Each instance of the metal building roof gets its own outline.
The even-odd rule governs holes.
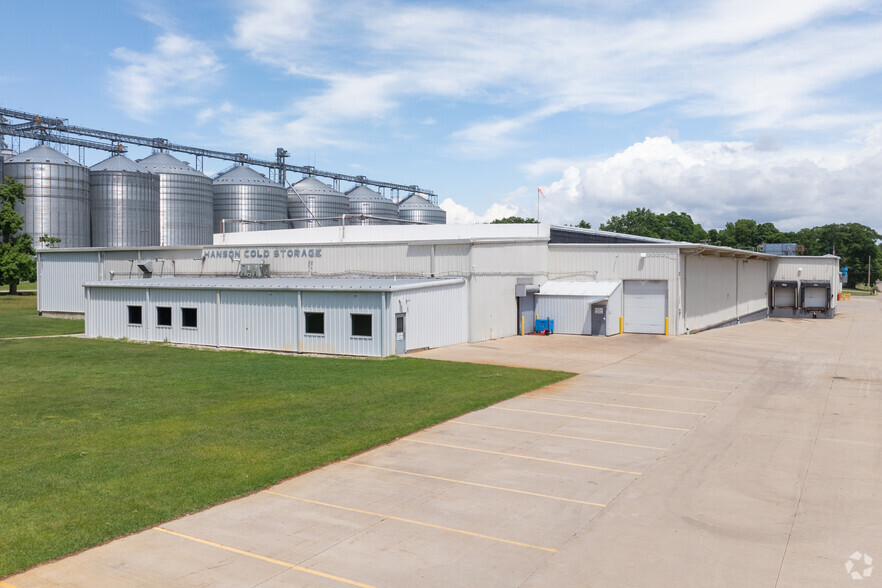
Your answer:
[[[353,278],[337,277],[315,278],[247,278],[225,277],[180,277],[176,278],[153,278],[91,282],[85,283],[85,287],[114,288],[197,289],[202,290],[274,290],[305,291],[363,291],[386,292],[427,288],[464,283],[463,278]]]
[[[90,167],[90,172],[129,172],[146,174],[150,172],[143,166],[133,161],[124,155],[114,155]]]
[[[5,160],[6,164],[19,163],[45,163],[83,167],[79,163],[56,150],[46,145],[38,145],[26,151]]]
[[[282,188],[282,185],[274,182],[262,174],[251,168],[245,165],[240,165],[214,179],[214,184],[251,185],[261,185]]]
[[[155,173],[164,173],[171,174],[192,175],[206,177],[204,174],[192,168],[186,163],[181,161],[167,153],[163,152],[157,152],[146,158],[137,161],[149,171]]]
[[[564,296],[605,297],[610,296],[621,283],[620,281],[588,281],[578,282],[556,281],[549,281],[540,286],[539,295]]]

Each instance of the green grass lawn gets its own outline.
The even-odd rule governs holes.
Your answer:
[[[36,292],[30,292],[19,295],[9,295],[5,289],[0,294],[0,338],[26,336],[84,333],[84,319],[63,319],[42,317],[38,316],[36,309]]]
[[[843,288],[841,292],[850,294],[853,296],[873,296],[872,292],[866,289],[861,289]]]
[[[449,418],[569,377],[568,373],[402,358],[381,359],[327,358],[189,349],[121,341],[56,338],[1,341],[0,424],[4,450],[0,454],[0,577],[237,496],[244,495],[301,472],[353,454]]]

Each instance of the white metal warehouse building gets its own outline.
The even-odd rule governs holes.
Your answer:
[[[47,249],[38,252],[38,311],[52,315],[86,315],[88,335],[273,350],[383,356],[409,350],[504,337],[532,331],[535,317],[554,319],[557,333],[614,335],[622,332],[678,335],[770,316],[835,316],[840,270],[837,257],[790,257],[690,243],[680,243],[544,224],[504,225],[352,226],[217,234],[212,246],[127,249]],[[306,313],[324,313],[328,333],[308,333]],[[183,322],[183,308],[197,308],[197,327],[176,326],[175,320]],[[158,306],[172,309],[172,325],[156,325]],[[257,268],[271,277],[240,278],[243,269]],[[364,339],[364,320],[351,315],[370,315],[371,335]],[[129,316],[129,306],[141,306],[140,325]]]

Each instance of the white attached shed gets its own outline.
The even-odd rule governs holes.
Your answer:
[[[619,333],[619,319],[622,315],[622,281],[586,281],[582,282],[548,281],[543,284],[535,295],[536,305],[536,315],[541,319],[550,319],[554,321],[554,332],[564,334],[599,335],[613,335]]]
[[[422,348],[446,346],[467,341],[467,294],[464,280],[460,278],[437,279],[255,278],[165,278],[94,282],[86,284],[86,336],[92,337],[126,338],[145,341],[159,341],[210,346],[281,351],[382,357]]]

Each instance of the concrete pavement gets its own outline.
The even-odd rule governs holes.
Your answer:
[[[571,370],[577,377],[453,420],[260,492],[6,579],[11,586],[259,586],[452,586],[882,586],[882,569],[855,584],[845,564],[859,574],[868,568],[862,554],[882,558],[882,314],[877,298],[856,298],[841,304],[835,320],[767,320],[686,337],[624,336],[601,338],[567,336],[520,337],[428,351],[422,357]]]

